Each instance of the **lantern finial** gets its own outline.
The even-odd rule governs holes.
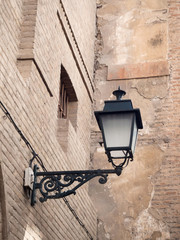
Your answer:
[[[116,96],[116,100],[119,100],[117,101],[121,100],[122,96],[126,95],[126,92],[120,89],[120,85],[118,88],[118,90],[113,91],[113,95]]]

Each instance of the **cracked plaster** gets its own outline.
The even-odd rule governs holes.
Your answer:
[[[169,234],[167,226],[163,223],[161,214],[151,207],[151,202],[154,195],[154,189],[153,180],[156,175],[160,171],[164,157],[165,141],[168,142],[164,132],[159,136],[157,132],[153,133],[152,126],[157,118],[157,112],[161,110],[168,94],[167,76],[155,77],[140,79],[124,80],[106,81],[108,65],[135,64],[139,64],[149,62],[165,61],[167,57],[167,0],[156,1],[146,0],[122,0],[102,1],[98,1],[98,7],[97,11],[98,19],[98,27],[101,34],[101,54],[98,55],[99,67],[96,72],[96,80],[95,103],[94,108],[99,110],[103,108],[104,100],[113,99],[111,92],[119,86],[128,93],[124,99],[131,99],[133,103],[134,108],[140,108],[142,116],[144,128],[140,133],[139,140],[136,149],[135,157],[134,161],[129,164],[120,177],[114,175],[108,176],[108,183],[102,186],[97,183],[97,180],[93,180],[90,184],[90,192],[93,201],[97,209],[99,217],[104,224],[104,229],[110,239],[115,240],[123,239],[124,240],[165,240],[169,239]],[[107,158],[102,147],[99,147],[98,143],[94,141],[92,149],[92,163],[94,168],[110,168]],[[95,136],[98,129],[93,117],[92,128]],[[145,139],[150,139],[147,143]]]

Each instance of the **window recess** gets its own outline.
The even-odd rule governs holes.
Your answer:
[[[73,85],[69,76],[65,68],[61,65],[61,73],[60,77],[59,94],[58,112],[57,117],[58,115],[57,122],[57,139],[65,153],[66,152],[67,152],[69,137],[69,136],[74,134],[76,132],[77,126],[77,120],[78,100]],[[71,134],[70,133],[69,135],[70,131],[72,131]]]
[[[60,92],[58,108],[58,116],[59,118],[63,118],[65,119],[69,118],[70,110],[70,104],[73,102],[77,102],[77,97],[71,81],[67,72],[63,66],[61,64],[61,70],[60,87]]]

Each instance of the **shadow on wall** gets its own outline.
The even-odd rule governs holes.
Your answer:
[[[31,224],[30,224],[29,219],[30,219],[31,211],[29,211],[28,207],[21,212],[21,214],[17,215],[17,211],[16,207],[18,207],[14,200],[14,206],[10,207],[8,207],[8,202],[10,202],[10,199],[7,194],[6,186],[5,181],[6,177],[4,172],[3,169],[3,163],[0,163],[0,239],[5,240],[7,240],[11,238],[11,232],[15,226],[13,225],[12,221],[16,224],[16,219],[18,222],[21,218],[21,225],[19,225],[19,229],[16,229],[16,234],[17,239],[21,239],[26,240],[32,239],[41,240],[43,239],[43,235],[35,225]],[[11,212],[13,216],[14,214],[14,216],[13,220],[10,216]],[[27,199],[28,203],[29,203],[29,199]],[[29,205],[31,208],[30,203]],[[17,217],[18,219],[15,218]]]

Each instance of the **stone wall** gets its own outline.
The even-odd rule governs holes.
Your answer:
[[[78,1],[82,8],[73,7],[74,1],[65,2],[56,0],[51,1],[45,0],[8,0],[1,3],[2,34],[1,43],[2,50],[0,62],[1,68],[1,100],[8,110],[19,128],[42,159],[47,171],[86,169],[88,165],[90,153],[90,127],[92,96],[94,88],[93,83],[93,68],[94,54],[92,50],[94,44],[95,26],[95,1]],[[6,196],[5,206],[7,219],[1,225],[8,233],[5,239],[32,239],[37,240],[44,239],[88,239],[87,233],[78,223],[62,199],[48,201],[42,204],[38,200],[34,207],[30,207],[30,201],[23,190],[23,181],[24,171],[33,155],[9,120],[0,109],[1,129],[1,157],[0,162],[4,176],[3,180],[4,192]],[[66,152],[62,147],[57,138],[60,121],[58,117],[58,109],[61,63],[67,71],[78,99],[76,106],[77,111],[76,122],[76,127],[67,119],[67,135]],[[77,196],[70,196],[68,200],[94,239],[96,239],[96,233],[97,219],[95,210],[87,192],[87,185],[78,191]],[[80,18],[86,18],[86,26],[89,31],[85,31],[84,24]],[[81,35],[77,32],[81,27]],[[86,51],[82,48],[86,45]]]
[[[179,74],[179,47],[179,3],[175,1],[151,1],[147,0],[139,1],[120,1],[116,0],[110,1],[97,1],[98,31],[96,46],[96,85],[94,99],[94,109],[99,110],[103,108],[104,100],[114,99],[112,92],[119,86],[127,92],[126,99],[131,99],[135,108],[140,108],[144,127],[139,133],[134,161],[129,164],[120,177],[110,175],[107,185],[100,186],[94,182],[90,185],[90,191],[94,203],[98,210],[99,224],[99,239],[126,240],[138,240],[171,239],[176,240],[180,238],[179,224],[180,208],[179,166],[178,162],[179,154]],[[91,135],[92,143],[92,165],[96,168],[111,168],[103,149],[99,144],[102,140],[97,124],[93,118]]]

